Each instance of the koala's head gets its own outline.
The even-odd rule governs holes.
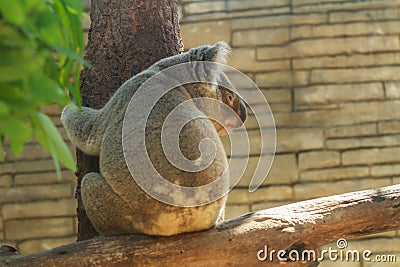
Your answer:
[[[206,79],[213,82],[209,83],[203,83],[201,82],[188,84],[184,86],[192,97],[197,99],[206,98],[218,100],[219,104],[215,101],[200,101],[196,102],[199,107],[211,120],[218,134],[222,135],[227,134],[234,129],[240,127],[246,119],[247,115],[247,111],[244,103],[238,94],[232,90],[236,90],[222,69],[222,66],[217,64],[203,64],[200,62],[214,62],[222,64],[226,64],[226,59],[232,49],[224,42],[219,42],[214,45],[210,45],[202,46],[191,49],[187,52],[189,62],[191,63],[194,74],[200,80],[204,80],[202,76],[208,76]]]

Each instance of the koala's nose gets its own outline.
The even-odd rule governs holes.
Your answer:
[[[242,122],[243,123],[244,123],[247,117],[247,109],[243,101],[241,100],[240,99],[239,110],[238,114]]]

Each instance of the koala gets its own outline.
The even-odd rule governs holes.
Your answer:
[[[174,65],[188,62],[211,61],[225,64],[230,48],[225,42],[219,42],[214,45],[207,45],[194,48],[185,53],[162,59],[144,71],[134,76],[122,85],[104,107],[98,110],[85,107],[66,106],[61,115],[61,120],[72,143],[86,154],[99,156],[99,173],[92,172],[85,175],[82,181],[81,188],[83,203],[89,218],[98,232],[103,236],[132,234],[142,234],[164,236],[169,236],[187,232],[193,232],[211,228],[223,218],[226,196],[201,206],[176,206],[164,203],[154,198],[141,189],[132,177],[125,160],[122,142],[122,132],[124,117],[130,100],[143,83],[160,71]],[[244,123],[247,112],[243,100],[235,93],[224,87],[208,83],[192,83],[179,86],[164,95],[156,104],[149,115],[145,134],[147,151],[150,159],[155,168],[165,179],[181,186],[191,187],[209,184],[226,171],[228,167],[226,155],[218,135],[226,134]],[[168,114],[176,107],[185,101],[201,97],[206,97],[221,101],[230,107],[238,116],[231,116],[214,107],[214,113],[219,113],[218,121],[210,119],[193,119],[180,130],[179,143],[182,154],[190,160],[196,160],[200,155],[198,144],[205,138],[212,140],[216,149],[215,158],[208,167],[198,172],[190,172],[181,170],[169,162],[164,153],[160,138],[163,122]],[[205,71],[217,81],[227,79],[222,70],[216,68]],[[193,115],[206,112],[192,103],[185,112]],[[138,169],[143,155],[135,154],[131,160],[138,163]],[[136,130],[135,125],[128,125],[134,135]],[[150,96],[152,91],[144,92]]]

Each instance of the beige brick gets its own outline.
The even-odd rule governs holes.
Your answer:
[[[381,83],[367,83],[365,84],[351,84],[329,85],[314,86],[297,89],[295,91],[295,96],[296,104],[300,105],[315,104],[325,104],[337,102],[348,101],[357,101],[378,100],[384,98],[384,91]]]
[[[370,22],[373,21],[378,21],[383,19],[400,19],[400,11],[397,7],[392,9],[384,9],[368,10],[352,11],[348,11],[340,12],[342,11],[334,12],[330,12],[329,17],[329,22],[339,22],[339,23],[359,21],[366,21]]]
[[[400,165],[398,164],[391,164],[389,165],[372,166],[371,168],[371,172],[372,176],[387,176],[400,175]]]
[[[384,147],[400,145],[400,135],[391,135],[387,136],[372,137],[362,138],[354,138],[338,139],[326,140],[326,148],[330,149],[341,150],[354,148],[371,147]]]
[[[303,170],[306,169],[321,168],[332,167],[340,165],[340,153],[335,151],[311,151],[313,152],[308,152],[300,153],[299,156],[299,168]]]
[[[400,80],[400,67],[396,66],[394,67],[380,67],[368,68],[346,69],[329,69],[322,70],[318,69],[311,72],[311,83],[335,83],[339,82],[345,83],[358,82],[379,81],[383,81]]]
[[[60,107],[56,104],[55,104],[48,106],[44,107],[41,109],[45,114],[50,115],[60,116],[61,112],[61,111]]]
[[[46,184],[48,184],[60,182],[75,182],[76,178],[75,174],[73,172],[69,171],[62,171],[61,173],[61,177],[60,181],[57,177],[57,175],[55,172],[35,173],[19,174],[15,175],[15,184],[20,185]]]
[[[49,160],[26,161],[10,162],[0,163],[0,174],[11,173],[22,173],[31,172],[50,171],[54,171],[54,169],[53,160],[49,159]]]
[[[286,59],[291,58],[290,49],[289,51],[288,47],[260,47],[262,48],[257,48],[257,59],[260,60],[269,60],[282,59]]]
[[[290,2],[289,0],[267,1],[251,0],[244,1],[240,0],[231,0],[226,2],[227,4],[227,9],[230,10],[252,9],[257,8],[267,8],[276,7],[287,6],[291,3]]]
[[[89,11],[91,6],[91,1],[89,0],[82,0],[84,10],[87,11]]]
[[[17,161],[22,160],[26,161],[33,160],[47,159],[51,158],[51,154],[45,148],[38,144],[29,144],[25,146],[23,151],[21,155],[15,156],[10,152],[12,151],[7,151],[7,160],[10,161]]]
[[[308,129],[285,129],[277,130],[277,152],[295,152],[303,150],[315,149],[322,148],[324,144],[324,140],[323,131],[319,129]]]
[[[396,184],[400,184],[400,177],[395,177],[394,176],[393,181],[394,186]]]
[[[257,130],[264,127],[264,128],[267,127],[268,121],[261,120],[257,120],[253,114],[248,114],[248,116],[245,122],[245,126],[247,130]]]
[[[293,59],[293,65],[294,69],[299,69],[304,70],[304,69],[327,68],[350,67],[364,67],[375,66],[392,65],[397,64],[400,60],[400,53],[394,52],[389,53],[385,52],[384,53],[368,54],[357,54],[330,56],[315,57],[307,58],[303,58]]]
[[[327,14],[308,14],[306,15],[287,15],[267,16],[250,18],[236,19],[232,22],[232,26],[233,30],[244,29],[258,28],[267,27],[280,27],[301,24],[317,24],[322,23],[327,21]],[[266,2],[262,1],[258,1],[258,3],[262,3],[265,7]],[[269,2],[274,2],[273,0]],[[231,1],[227,2],[230,3]]]
[[[353,240],[361,240],[373,238],[382,237],[395,237],[397,233],[397,231],[388,231],[390,232],[385,232],[373,234],[368,235],[359,237],[360,238],[356,238]]]
[[[363,2],[355,1],[344,1],[346,2],[336,0],[327,2],[323,2],[319,4],[315,5],[311,5],[305,4],[304,0],[294,0],[294,4],[293,13],[302,13],[325,12],[330,12],[338,10],[340,11],[349,10],[356,10],[380,8],[398,7],[399,5],[398,0],[381,0],[361,1]],[[317,2],[317,0],[306,0],[309,1]],[[299,4],[297,7],[297,2]]]
[[[66,197],[64,198],[72,197],[73,195],[72,185],[68,184],[55,184],[53,185],[24,186],[7,188],[0,188],[0,203],[25,202],[35,200],[39,200],[56,199]]]
[[[271,110],[273,114],[282,113],[287,113],[292,111],[292,107],[291,103],[271,103],[270,106]]]
[[[321,1],[317,0],[294,0],[293,2],[292,0],[292,5],[295,7],[306,5],[321,5]],[[346,0],[330,0],[326,2],[333,4],[331,3],[340,2],[338,3],[343,2]]]
[[[51,249],[60,246],[73,243],[76,241],[76,236],[70,236],[72,237],[54,238],[47,238],[43,239],[31,240],[21,242],[18,246],[18,250],[20,254],[29,254]]]
[[[392,36],[372,36],[368,37],[328,38],[308,40],[301,40],[293,42],[288,46],[289,54],[294,57],[301,57],[325,55],[349,54],[356,53],[378,52],[382,51],[386,52],[391,51],[398,51],[399,47],[399,39]]]
[[[400,121],[396,121],[398,120],[394,121],[384,122],[379,122],[378,125],[378,129],[379,133],[391,134],[396,133],[400,133]]]
[[[180,22],[185,23],[189,22],[208,21],[235,19],[242,18],[255,17],[269,15],[279,14],[290,13],[290,6],[284,6],[282,7],[275,7],[264,9],[260,9],[244,10],[227,12],[223,11],[219,12],[207,13],[188,15],[185,14],[184,20]]]
[[[229,21],[209,21],[211,22],[189,23],[184,23],[180,25],[181,33],[183,41],[185,45],[185,49],[187,49],[206,44],[212,44],[222,40],[228,42],[230,41],[231,35],[231,26]]]
[[[297,168],[296,159],[294,154],[286,154],[282,155],[275,155],[275,157],[269,173],[267,178],[264,183],[265,185],[270,184],[291,184],[298,181],[298,173]]]
[[[293,27],[291,33],[291,37],[294,39],[305,38],[328,37],[346,36],[369,35],[384,35],[393,33],[398,34],[400,27],[400,21],[390,21],[388,22],[362,22],[343,24],[335,24],[315,25],[309,26],[311,25]]]
[[[178,2],[178,19],[179,21],[183,21],[184,19],[183,8],[183,4],[182,4]]]
[[[386,84],[385,82],[385,87],[386,97],[390,99],[396,99],[400,98],[400,82],[387,82]]]
[[[258,155],[267,153],[271,153],[274,151],[275,145],[273,137],[274,137],[275,133],[274,129],[263,129],[263,142],[261,147],[261,136],[260,131],[256,130],[248,131],[234,131],[227,136],[221,136],[221,141],[225,148],[226,154],[229,156],[240,157],[244,157],[250,155]],[[249,143],[245,142],[242,138],[246,138],[246,134],[247,135]],[[230,145],[231,141],[233,145],[232,148],[232,155]]]
[[[256,50],[251,48],[239,48],[235,49],[229,61],[229,65],[241,71],[267,71],[286,70],[290,69],[290,60],[270,61],[256,61]]]
[[[320,170],[316,170],[304,171],[301,173],[300,180],[303,181],[332,181],[346,179],[353,179],[363,177],[368,177],[370,174],[369,167],[342,167],[340,168],[333,168]]]
[[[344,165],[349,165],[370,164],[388,163],[395,162],[400,162],[399,154],[400,156],[400,147],[389,147],[387,148],[379,148],[363,149],[346,151],[342,153],[342,161]]]
[[[83,36],[84,46],[87,47],[88,41],[88,33],[86,30],[83,34]]]
[[[4,234],[1,230],[0,232],[0,241],[3,241],[4,239]]]
[[[250,182],[254,174],[254,179],[258,180],[265,179],[262,185],[279,184],[291,184],[298,180],[298,176],[295,156],[292,154],[283,155],[276,155],[273,160],[271,168],[267,176],[267,172],[260,172],[254,173],[256,169],[258,162],[260,162],[259,169],[267,171],[264,167],[268,167],[271,162],[272,157],[268,155],[250,157],[248,162],[247,167],[242,177],[239,181],[237,185],[239,187],[244,187],[248,188]],[[231,158],[230,171],[231,176],[232,180],[237,179],[246,161],[245,159],[239,158]]]
[[[292,187],[288,186],[271,186],[269,187],[262,187],[251,193],[246,189],[235,189],[230,192],[227,203],[230,204],[249,204],[257,202],[274,201],[279,201],[291,199],[293,198],[293,191]]]
[[[376,123],[368,123],[370,124],[365,124],[346,126],[341,126],[335,127],[328,129],[326,129],[325,133],[328,138],[347,137],[352,137],[365,136],[376,135],[377,133],[377,128]],[[400,123],[399,125],[399,133],[400,131]]]
[[[60,127],[62,127],[62,124],[60,119],[60,115],[56,115],[54,116],[49,116],[49,117],[55,126]]]
[[[227,205],[225,208],[225,220],[233,218],[244,214],[250,212],[250,207],[247,205]]]
[[[250,108],[248,111],[249,114],[254,114],[254,107],[258,105],[262,105],[265,106],[267,105],[267,101],[261,90],[257,88],[258,89],[253,88],[249,90],[247,90],[243,87],[247,86],[244,84],[243,85],[239,84],[234,86],[238,87],[242,87],[244,89],[242,90],[239,89],[239,92],[246,102]],[[246,83],[248,82],[244,82],[242,83]],[[249,86],[251,85],[246,85]]]
[[[262,29],[242,31],[234,31],[232,38],[232,44],[235,46],[245,46],[268,45],[280,45],[288,43],[289,39],[289,28],[272,28],[270,29]]]
[[[261,210],[268,209],[285,205],[292,203],[292,201],[281,201],[273,202],[269,201],[269,202],[258,203],[251,205],[251,209],[252,211],[256,211]]]
[[[7,187],[11,186],[12,182],[12,176],[10,175],[0,175],[0,187]]]
[[[337,110],[339,107],[339,103],[332,103],[330,104],[314,104],[300,105],[296,105],[294,109],[297,111],[304,111],[323,110]]]
[[[45,219],[17,220],[7,221],[4,226],[6,234],[6,239],[15,240],[22,240],[32,238],[57,237],[72,235],[74,234],[73,227],[73,218],[53,218],[51,219],[47,218]]]
[[[247,161],[247,157],[243,158],[229,158],[229,167],[231,182],[232,185],[240,178],[236,186],[241,187],[248,187],[251,180],[257,167],[258,162],[260,161],[260,164],[270,164],[271,160],[271,157],[263,156],[253,156],[248,158],[248,163]],[[265,179],[266,174],[256,175],[256,179]],[[244,166],[245,167],[244,174],[243,172]]]
[[[285,88],[295,86],[299,86],[308,85],[308,83],[310,72],[306,71],[298,71],[294,72],[290,71],[281,71],[279,72],[273,72],[258,74],[257,73],[255,77],[256,83],[259,87],[280,88]]]
[[[0,217],[0,233],[3,229],[3,219],[4,218]]]
[[[222,1],[214,1],[212,2],[197,2],[184,4],[184,7],[185,15],[189,15],[199,13],[206,13],[212,11],[220,11],[225,10],[225,3]]]
[[[290,103],[291,101],[291,90],[289,89],[269,89],[265,90],[265,88],[262,92],[269,104],[270,103]]]
[[[400,119],[400,103],[393,101],[386,101],[382,102],[366,102],[341,104],[339,109],[332,110],[328,109],[312,110],[288,113],[278,113],[274,115],[276,127],[332,127],[336,126],[360,124],[380,121]]]
[[[294,186],[294,193],[296,199],[301,200],[333,195],[362,190],[377,188],[391,185],[391,179],[361,179],[357,180],[350,180],[331,182],[305,183],[301,183]]]
[[[76,200],[71,198],[72,199],[59,199],[55,201],[46,201],[27,203],[9,204],[3,205],[3,216],[5,220],[14,219],[19,219],[39,217],[44,217],[67,216],[72,216],[76,215]]]

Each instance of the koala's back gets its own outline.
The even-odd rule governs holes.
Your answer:
[[[124,211],[124,218],[111,216],[107,219],[109,224],[102,229],[98,229],[102,235],[116,234],[114,230],[118,224],[123,224],[121,234],[132,233],[142,233],[154,235],[169,235],[206,229],[211,228],[222,215],[221,209],[224,205],[226,199],[224,197],[210,204],[194,207],[178,207],[163,203],[150,196],[139,187],[131,175],[125,162],[122,143],[122,124],[118,119],[109,125],[105,131],[100,152],[100,172],[106,182],[115,194],[120,197],[120,201],[112,203],[108,208],[110,215],[115,209]],[[153,109],[148,119],[146,134],[146,140],[148,155],[155,169],[166,179],[173,183],[183,186],[200,186],[210,183],[222,174],[227,167],[227,162],[221,142],[210,121],[203,119],[190,121],[182,130],[180,137],[182,153],[189,158],[192,156],[197,157],[199,152],[198,145],[203,138],[211,138],[217,146],[217,153],[214,162],[205,170],[195,173],[185,172],[172,165],[164,155],[161,143],[161,131],[166,115],[177,106],[190,98],[184,88],[178,88],[165,95]],[[133,158],[127,159],[140,168],[147,168],[143,161],[145,155],[135,154]],[[140,129],[134,125],[130,125],[130,131],[133,137],[138,136]],[[194,117],[199,115],[196,107],[192,106],[187,112],[192,112]],[[165,192],[170,198],[175,196],[169,192]],[[126,229],[126,225],[131,225],[131,229]],[[148,104],[143,101],[143,105]],[[189,198],[195,196],[185,196]]]

